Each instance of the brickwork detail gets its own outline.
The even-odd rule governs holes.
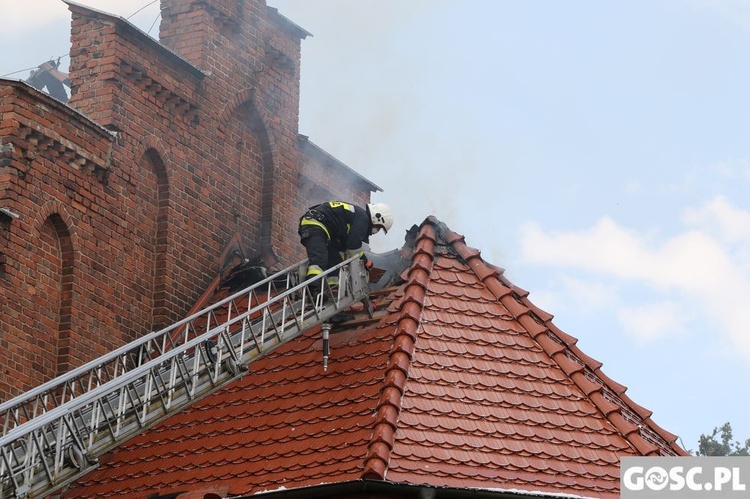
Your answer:
[[[151,97],[157,105],[168,112],[176,114],[192,124],[197,124],[198,120],[197,107],[184,98],[178,95],[171,89],[163,83],[158,82],[155,78],[147,75],[143,69],[138,69],[123,61],[121,64],[121,71],[124,76],[131,80],[134,86],[140,88],[145,96]]]
[[[67,106],[20,82],[0,81],[0,205],[18,214],[18,219],[0,218],[0,402],[49,378],[101,355],[134,338],[182,319],[222,268],[221,254],[238,234],[249,259],[271,251],[282,269],[305,256],[296,232],[298,218],[306,207],[331,196],[366,203],[374,186],[332,158],[306,146],[298,132],[300,44],[306,33],[260,0],[162,0],[161,44],[115,16],[71,2],[71,96]]]
[[[20,125],[18,132],[16,145],[20,156],[28,162],[34,161],[37,155],[41,155],[55,162],[60,162],[84,173],[91,174],[102,183],[106,183],[109,169],[107,165],[90,159],[85,156],[71,144],[65,144],[44,131],[34,129],[28,126]],[[23,178],[25,174],[19,170],[18,175]]]

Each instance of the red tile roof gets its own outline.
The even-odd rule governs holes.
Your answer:
[[[526,292],[510,283],[500,269],[485,262],[478,251],[467,246],[462,237],[431,216],[419,227],[414,244],[403,247],[409,259],[397,283],[373,293],[379,307],[373,320],[354,320],[336,328],[331,336],[331,361],[327,372],[322,367],[319,327],[252,363],[246,376],[102,457],[100,467],[72,486],[65,497],[136,496],[205,490],[222,496],[366,480],[450,488],[537,492],[541,494],[619,498],[619,458],[630,455],[686,455],[674,436],[651,421],[649,412],[626,397],[625,387],[609,379],[601,370],[602,364],[585,355],[576,345],[577,340],[553,326],[551,315],[532,305]]]

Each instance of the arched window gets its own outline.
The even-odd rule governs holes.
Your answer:
[[[72,245],[69,231],[59,214],[54,213],[48,217],[41,228],[40,237],[36,293],[39,312],[35,334],[31,339],[30,351],[34,353],[32,363],[41,380],[46,381],[71,369],[71,312],[73,289],[73,272],[74,262]]]
[[[168,229],[169,185],[164,163],[157,151],[151,147],[145,153],[143,159],[144,170],[150,172],[152,181],[146,183],[150,186],[143,194],[146,202],[153,206],[151,221],[153,227],[151,237],[153,238],[150,245],[153,249],[153,282],[152,286],[153,296],[152,321],[152,329],[156,330],[167,326],[170,321],[167,300],[167,280],[166,257],[168,245],[167,237]]]

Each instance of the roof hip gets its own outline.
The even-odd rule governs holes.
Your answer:
[[[368,444],[362,479],[384,480],[387,472],[402,404],[403,397],[424,303],[426,287],[429,282],[435,258],[435,250],[438,239],[433,220],[427,219],[422,225],[416,240],[411,265],[405,272],[407,282],[398,306],[399,313],[396,320],[394,339],[385,376],[385,382],[377,407],[377,414],[370,443]]]

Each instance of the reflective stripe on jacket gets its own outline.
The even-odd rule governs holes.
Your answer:
[[[327,236],[343,251],[361,250],[363,243],[369,243],[369,238],[371,226],[371,221],[366,209],[352,204],[338,201],[331,201],[311,207],[300,220],[300,225],[314,225],[319,226],[325,231]]]

